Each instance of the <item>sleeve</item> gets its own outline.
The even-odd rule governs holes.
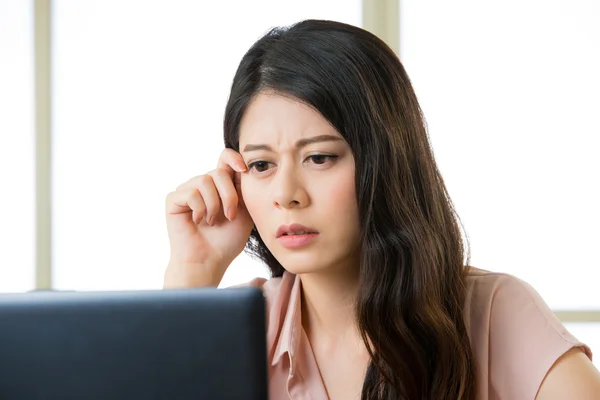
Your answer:
[[[497,283],[492,300],[489,333],[489,383],[500,399],[513,400],[534,400],[545,376],[557,360],[566,352],[574,347],[580,347],[591,360],[592,356],[590,348],[576,339],[564,326],[534,289],[524,281],[511,276],[506,276]]]

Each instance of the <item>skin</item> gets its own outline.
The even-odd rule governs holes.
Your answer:
[[[600,400],[600,373],[580,348],[573,348],[558,359],[546,376],[540,388],[536,397],[537,400],[555,400],[570,399],[593,400]]]
[[[241,187],[246,206],[261,236],[272,253],[288,271],[301,276],[302,286],[302,320],[329,396],[333,399],[359,398],[368,361],[368,355],[356,329],[353,306],[357,291],[359,234],[358,211],[355,194],[355,163],[351,150],[343,138],[317,111],[296,100],[271,93],[260,93],[250,104],[240,124],[240,150],[249,171],[241,176]],[[292,249],[285,248],[275,236],[279,225],[297,223],[316,229],[319,233],[315,241],[304,247]],[[315,138],[323,139],[298,148],[299,141]]]

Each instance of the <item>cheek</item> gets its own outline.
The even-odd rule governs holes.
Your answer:
[[[358,223],[358,207],[356,197],[354,174],[347,173],[336,178],[335,181],[327,185],[327,189],[322,191],[323,195],[323,199],[330,214],[337,220],[345,225]]]
[[[340,188],[332,193],[332,200],[335,199],[335,203],[334,206],[340,209],[345,214],[355,216],[358,210],[354,186],[354,182],[351,182],[348,186]]]

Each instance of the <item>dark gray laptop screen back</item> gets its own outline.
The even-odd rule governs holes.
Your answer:
[[[253,288],[229,289],[207,289],[157,291],[64,293],[56,292],[0,295],[0,399],[109,399],[113,400],[162,399],[234,399],[263,400],[267,398],[265,300],[261,291]]]

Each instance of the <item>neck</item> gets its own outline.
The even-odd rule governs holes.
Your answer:
[[[337,341],[341,338],[358,339],[359,335],[355,317],[355,303],[358,290],[359,276],[358,266],[323,272],[301,274],[302,290],[302,325],[310,340],[317,336],[320,341],[331,342]]]

